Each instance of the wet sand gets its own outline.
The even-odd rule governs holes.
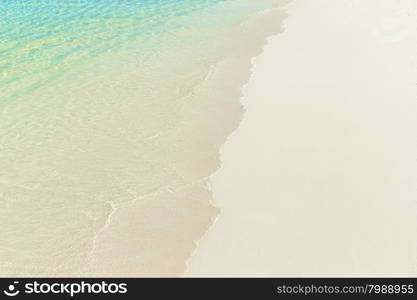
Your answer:
[[[282,20],[286,17],[284,9],[277,8],[265,11],[255,15],[229,34],[236,39],[232,49],[234,55],[229,55],[223,60],[212,66],[205,79],[193,89],[186,104],[182,106],[179,116],[181,121],[170,142],[155,148],[166,155],[157,158],[158,163],[174,156],[175,160],[169,167],[176,172],[180,182],[176,184],[168,184],[148,194],[142,195],[127,203],[114,208],[105,225],[94,237],[94,246],[88,262],[82,270],[81,275],[105,277],[156,277],[179,276],[186,270],[186,262],[195,248],[195,244],[212,224],[219,210],[211,205],[212,196],[209,186],[209,176],[220,167],[219,149],[229,134],[235,130],[242,118],[243,108],[239,100],[241,96],[241,86],[247,82],[250,75],[251,58],[261,52],[267,37],[282,31]],[[151,169],[144,171],[149,178],[164,170]]]

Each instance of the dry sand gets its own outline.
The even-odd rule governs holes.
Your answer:
[[[255,58],[252,77],[244,89],[243,103],[247,111],[244,119],[222,148],[222,168],[211,177],[211,186],[214,196],[214,205],[220,208],[221,212],[213,226],[199,242],[197,249],[189,261],[186,276],[417,276],[417,10],[417,2],[413,0],[296,0],[288,6],[285,32],[270,39],[262,54]]]

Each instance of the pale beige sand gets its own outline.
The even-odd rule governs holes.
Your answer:
[[[188,269],[184,276],[417,276],[417,10],[417,2],[413,0],[295,0],[289,7],[285,32],[270,39],[262,54],[254,60],[255,65],[251,79],[244,89],[243,102],[247,110],[244,120],[222,149],[222,168],[212,176],[213,204],[221,209],[217,221],[201,240],[193,256],[188,262]]]

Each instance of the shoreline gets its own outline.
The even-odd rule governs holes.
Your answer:
[[[206,90],[217,91],[219,86],[227,85],[231,78],[237,74],[241,74],[239,83],[234,79],[234,95],[226,98],[223,92],[222,95],[207,97],[208,102],[212,103],[222,99],[230,99],[230,103],[217,104],[217,108],[223,110],[226,106],[235,106],[234,112],[241,111],[239,118],[230,118],[230,114],[225,114],[225,120],[229,119],[233,120],[232,125],[228,126],[225,137],[220,145],[219,152],[219,165],[207,178],[207,184],[208,188],[212,193],[211,180],[212,176],[221,171],[222,167],[221,157],[222,149],[238,129],[241,123],[245,119],[246,108],[241,100],[243,96],[243,90],[248,83],[253,73],[255,66],[254,60],[261,55],[268,42],[271,37],[282,34],[285,30],[285,26],[284,21],[287,16],[287,6],[291,1],[281,3],[280,7],[271,9],[257,14],[258,15],[247,21],[246,25],[250,27],[259,22],[256,27],[267,31],[257,37],[253,32],[250,36],[256,36],[256,43],[252,44],[254,49],[247,51],[246,55],[240,54],[238,59],[223,61],[218,63],[215,73],[218,73],[212,77],[218,77],[206,81],[206,83],[211,83],[211,87]],[[222,212],[214,202],[213,196],[210,200],[210,204],[218,210],[218,213],[213,216],[210,223],[202,236],[194,242],[195,246],[192,252],[185,262],[185,270],[179,273],[182,278],[187,271],[189,261],[192,260],[194,253],[199,247],[199,242],[204,239],[206,235],[216,223]],[[205,113],[203,108],[197,108],[198,111]],[[191,105],[189,108],[194,109]]]
[[[281,29],[277,26],[285,16],[285,10],[280,7],[261,11],[235,29],[237,38],[236,44],[241,46],[233,58],[230,54],[212,66],[206,77],[192,91],[189,103],[185,103],[181,112],[183,122],[178,130],[191,141],[202,144],[200,152],[206,155],[198,166],[193,166],[196,180],[190,182],[186,181],[181,186],[167,187],[134,200],[125,205],[119,206],[112,212],[112,219],[95,239],[95,249],[109,248],[109,251],[102,256],[103,251],[97,251],[98,257],[93,253],[89,263],[81,273],[90,276],[139,276],[153,277],[180,276],[186,269],[186,262],[195,248],[196,243],[212,225],[213,221],[218,213],[218,209],[211,204],[212,198],[208,180],[209,176],[218,169],[220,165],[218,148],[237,127],[242,119],[243,107],[240,102],[241,88],[250,77],[252,58],[261,52],[267,38]],[[120,258],[118,251],[123,250],[119,246],[112,250],[111,245],[117,244],[113,240],[118,239],[124,227],[133,230],[130,234],[137,237],[129,241],[128,250],[139,246],[150,239],[152,246],[136,250],[142,256],[151,255],[151,257],[137,260],[133,258],[128,265],[125,257]],[[127,224],[141,220],[149,220],[156,219],[163,223],[176,222],[168,231],[175,232],[176,238],[182,242],[172,240],[174,236],[152,230],[141,232],[139,231],[149,226],[141,221],[133,226]],[[171,247],[170,253],[153,255],[154,252],[164,251]],[[187,219],[180,220],[175,214],[185,215]],[[208,153],[206,147],[213,148]],[[161,220],[173,218],[169,222]],[[164,214],[163,218],[158,214]],[[138,266],[133,266],[138,262]]]
[[[417,10],[417,5],[411,1],[396,3],[389,1],[343,1],[320,0],[313,3],[300,0],[290,4],[285,22],[286,32],[270,37],[261,55],[253,59],[255,63],[251,78],[244,88],[242,102],[246,110],[244,119],[221,148],[222,167],[210,177],[214,205],[222,211],[213,225],[199,241],[198,246],[189,260],[183,277],[324,276],[416,276],[417,240],[412,238],[417,231],[417,175],[415,161],[417,150],[415,135],[417,107],[415,100],[417,89],[414,81],[417,76],[415,65],[417,49],[417,35],[413,21]]]

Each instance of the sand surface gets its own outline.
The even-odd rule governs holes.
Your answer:
[[[243,90],[244,94],[242,101],[247,111],[239,127],[222,147],[222,168],[211,177],[211,187],[214,197],[213,204],[222,210],[214,224],[200,241],[188,265],[186,276],[417,276],[417,2],[413,0],[295,0],[288,7],[285,32],[271,38],[261,55],[255,58],[252,77]]]

